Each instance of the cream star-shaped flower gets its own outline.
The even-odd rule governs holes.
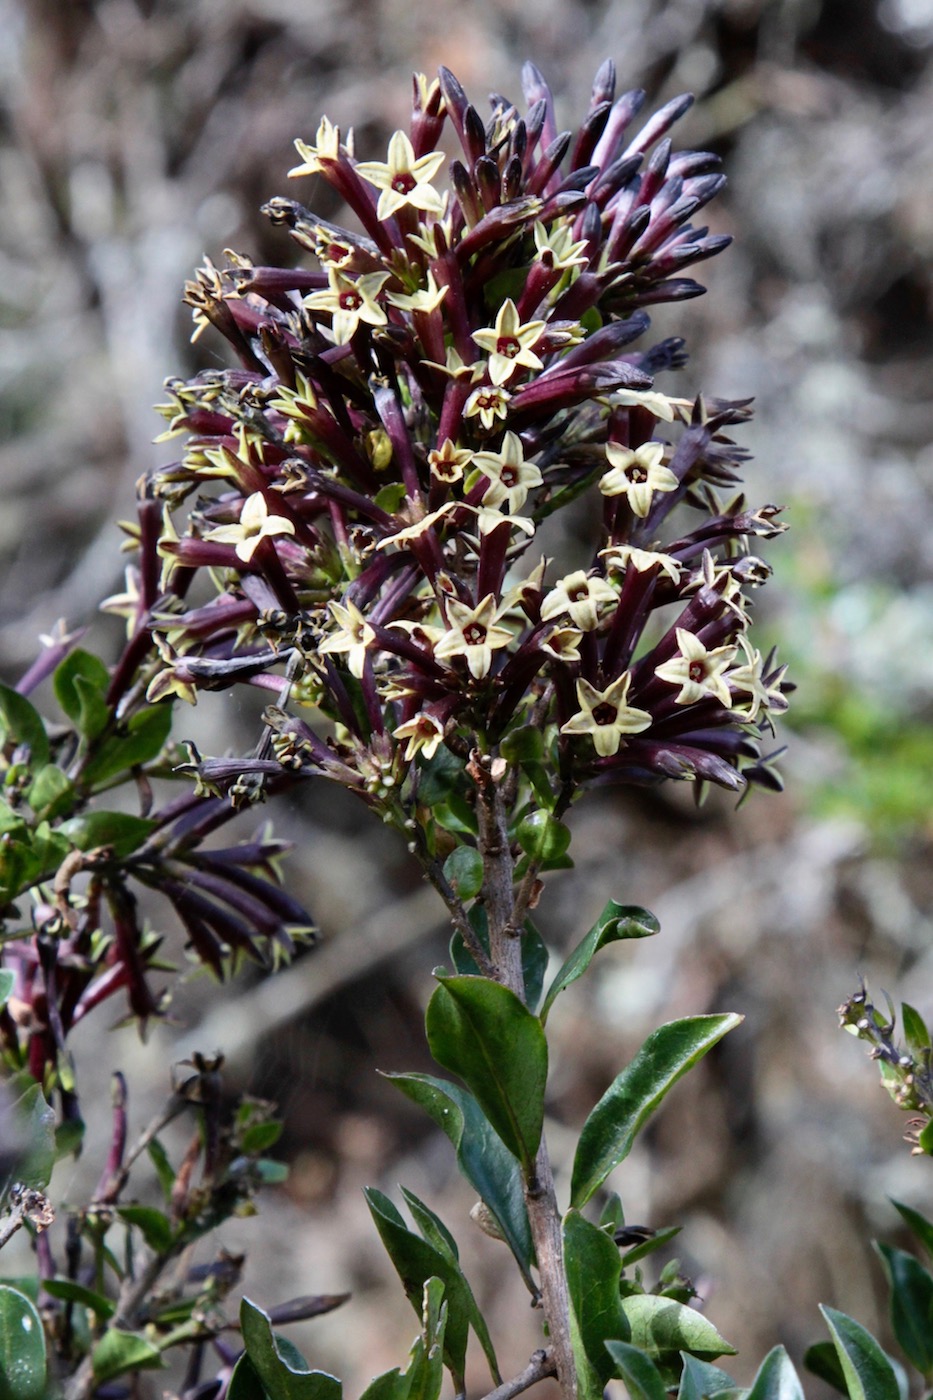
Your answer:
[[[787,668],[781,667],[776,674],[765,678],[763,673],[765,664],[759,651],[753,648],[743,634],[738,641],[745,655],[745,663],[728,672],[725,678],[732,688],[748,694],[748,700],[741,704],[733,704],[733,711],[751,722],[755,720],[762,710],[769,718],[771,713],[783,713],[788,707],[787,699],[779,687]]]
[[[662,464],[664,448],[662,444],[652,441],[633,450],[611,443],[606,446],[606,455],[613,468],[599,480],[599,490],[606,496],[625,495],[634,515],[644,519],[650,512],[654,492],[669,492],[675,490],[679,484],[675,475]]]
[[[735,658],[736,646],[725,646],[708,650],[697,636],[684,629],[676,628],[676,637],[679,655],[655,669],[655,676],[681,688],[674,702],[681,705],[691,704],[710,696],[716,697],[725,708],[732,708],[732,696],[724,673]]]
[[[386,273],[373,273],[365,274],[354,280],[331,266],[328,270],[329,288],[311,293],[303,299],[309,309],[329,311],[332,316],[332,326],[335,342],[339,345],[348,343],[361,322],[376,326],[386,325],[387,321],[386,311],[375,300],[390,275]]]
[[[203,539],[214,542],[234,544],[237,557],[246,563],[250,562],[256,550],[264,539],[286,534],[295,535],[295,527],[293,522],[278,514],[270,514],[262,492],[256,492],[248,497],[243,504],[238,523],[216,527],[206,532]]]
[[[581,708],[561,728],[561,733],[590,736],[599,757],[613,756],[623,744],[626,735],[640,733],[649,727],[652,721],[650,713],[627,704],[627,697],[631,682],[631,673],[625,672],[601,692],[583,678],[577,681],[577,697]]]
[[[288,172],[289,177],[297,177],[319,173],[323,168],[323,162],[336,162],[340,156],[340,130],[324,115],[319,125],[316,136],[316,144],[312,146],[297,138],[294,143],[297,150],[302,159],[302,164],[292,168]],[[352,129],[348,133],[346,145],[349,154],[352,155]]]
[[[600,551],[600,557],[604,559],[606,567],[613,571],[624,572],[631,568],[638,572],[645,572],[658,566],[675,583],[679,582],[684,567],[673,556],[653,550],[645,550],[629,545],[616,545]]]
[[[444,736],[444,725],[432,714],[422,711],[412,719],[397,727],[393,732],[393,737],[398,740],[407,739],[408,743],[403,758],[409,763],[420,751],[428,761],[434,756]]]
[[[439,288],[430,269],[427,278],[427,286],[410,294],[388,293],[387,300],[394,307],[411,312],[421,312],[430,313],[438,308],[446,296],[448,289],[446,285]]]
[[[338,625],[338,630],[319,643],[317,649],[319,653],[347,653],[350,673],[357,678],[362,677],[367,649],[375,640],[375,632],[352,601],[348,600],[346,606],[331,601],[327,604]]]
[[[495,597],[490,593],[473,609],[454,599],[447,601],[448,629],[435,647],[435,657],[442,660],[463,656],[473,677],[480,680],[487,675],[492,663],[492,652],[507,645],[512,639],[511,631],[495,625],[497,615]]]
[[[458,448],[448,437],[439,448],[433,449],[428,453],[428,462],[432,475],[435,479],[448,485],[457,484],[463,477],[465,468],[473,456],[468,449]]]
[[[488,430],[494,428],[497,418],[507,417],[510,396],[506,390],[496,386],[487,386],[475,389],[470,395],[464,407],[464,417],[479,416],[482,426]]]
[[[514,302],[508,297],[499,309],[494,327],[487,327],[473,333],[472,339],[489,354],[488,366],[490,379],[494,385],[501,385],[511,378],[518,367],[535,370],[543,368],[543,362],[532,348],[540,339],[546,325],[545,321],[537,320],[522,324]]]
[[[509,431],[504,436],[500,452],[479,452],[472,456],[476,471],[471,473],[466,485],[468,492],[480,477],[486,478],[489,484],[482,498],[483,506],[498,507],[506,503],[510,513],[519,510],[527,498],[529,490],[542,484],[543,480],[540,470],[536,465],[525,461],[522,442],[516,433]]]
[[[377,216],[380,220],[388,218],[402,207],[409,206],[438,215],[443,213],[443,199],[431,182],[445,161],[444,152],[431,152],[417,159],[409,137],[403,131],[396,131],[389,141],[387,162],[363,162],[356,166],[357,174],[381,190],[377,207]]]
[[[618,601],[618,594],[606,580],[597,576],[589,577],[583,570],[573,572],[557,582],[555,586],[544,598],[541,609],[541,617],[543,622],[568,613],[574,625],[582,631],[590,631],[598,628],[600,607],[610,604],[615,605]]]

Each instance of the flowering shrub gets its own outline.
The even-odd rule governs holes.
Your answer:
[[[36,1232],[43,1316],[15,1285],[0,1285],[0,1322],[35,1333],[12,1396],[43,1394],[47,1362],[70,1400],[107,1392],[183,1343],[189,1350],[184,1397],[338,1397],[340,1383],[307,1367],[271,1326],[343,1300],[309,1299],[270,1314],[244,1301],[241,1354],[224,1343],[223,1299],[240,1273],[236,1260],[169,1284],[168,1266],[277,1172],[262,1155],[279,1132],[265,1105],[246,1102],[224,1123],[215,1062],[197,1061],[159,1120],[128,1150],[124,1083],[117,1079],[112,1142],[93,1203],[74,1215],[64,1255],[48,1243],[55,1210],[44,1193],[55,1148],[46,1096],[58,1098],[67,1152],[81,1131],[66,1037],[76,1022],[115,992],[139,1021],[160,1014],[158,936],[140,919],[130,881],[158,890],[175,906],[193,958],[221,977],[244,955],[276,961],[312,924],[275,879],[280,846],[268,833],[220,850],[203,844],[233,811],[310,777],[342,784],[399,831],[448,908],[455,936],[425,1017],[430,1052],[456,1080],[407,1073],[391,1077],[445,1131],[478,1198],[477,1222],[507,1244],[542,1319],[542,1344],[521,1376],[502,1382],[490,1329],[462,1271],[454,1238],[428,1205],[404,1191],[416,1230],[382,1192],[366,1193],[375,1224],[423,1325],[407,1366],[374,1380],[366,1397],[437,1400],[445,1366],[462,1394],[469,1334],[479,1341],[499,1400],[555,1375],[564,1396],[596,1399],[613,1377],[649,1400],[734,1388],[710,1361],[733,1350],[698,1310],[675,1261],[649,1281],[640,1263],[676,1232],[628,1226],[607,1181],[671,1086],[742,1019],[731,1013],[689,1017],[658,1028],[594,1106],[579,1137],[565,1208],[559,1206],[542,1125],[548,1069],[547,1021],[555,1001],[608,943],[658,932],[649,912],[612,901],[544,988],[548,955],[532,919],[546,871],[569,865],[567,808],[594,785],[683,781],[744,794],[750,784],[780,786],[764,741],[787,702],[783,669],[750,638],[752,597],[771,572],[755,550],[782,529],[775,505],[750,506],[737,488],[746,453],[728,434],[748,417],[748,403],[670,395],[667,378],[686,361],[680,338],[650,343],[647,307],[703,292],[684,272],[728,243],[691,222],[723,184],[714,155],[673,149],[667,133],[691,101],[680,97],[639,125],[642,92],[615,97],[614,65],[603,65],[579,130],[558,133],[552,97],[536,68],[525,67],[525,112],[498,96],[485,124],[451,73],[415,80],[411,129],[391,136],[385,160],[357,161],[353,138],[323,119],[291,176],[324,178],[348,208],[353,227],[338,227],[291,198],[265,207],[313,260],[293,269],[256,266],[240,254],[204,267],[186,290],[199,333],[211,327],[228,340],[240,365],[168,382],[167,438],[185,438],[183,456],[146,474],[126,590],[102,605],[127,620],[127,643],[113,673],[63,635],[0,705],[4,742],[2,1047],[16,1078],[9,1113],[22,1180],[8,1200],[8,1228]],[[243,683],[270,693],[256,750],[247,757],[206,756],[168,744],[172,704]],[[853,1396],[885,1400],[895,1374],[874,1341],[843,1314],[827,1311],[834,1346],[816,1359]],[[541,554],[541,524],[577,500],[590,508],[587,553],[557,562]],[[123,1203],[130,1171],[146,1149],[164,1193],[164,1209]],[[763,1364],[753,1394],[800,1391],[790,1360],[777,1348]],[[176,1166],[158,1137],[168,1120],[192,1108],[201,1125]],[[50,672],[67,726],[48,726],[25,697]],[[139,790],[139,816],[101,808],[103,792],[129,777]],[[152,783],[190,773],[197,789],[156,806]],[[126,1232],[126,1267],[117,1266],[110,1230]],[[204,1381],[208,1342],[222,1368]],[[878,1386],[853,1382],[870,1362]],[[31,927],[15,901],[32,896]]]

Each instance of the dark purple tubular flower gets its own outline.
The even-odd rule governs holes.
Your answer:
[[[749,640],[750,593],[770,572],[752,550],[782,529],[775,506],[750,509],[736,489],[747,454],[728,434],[749,417],[748,403],[673,396],[656,382],[685,363],[681,339],[642,344],[651,324],[643,307],[702,293],[685,272],[729,243],[693,221],[724,183],[713,154],[674,150],[668,133],[692,102],[681,96],[639,125],[644,93],[615,94],[615,66],[607,61],[596,76],[590,108],[578,131],[558,131],[551,91],[532,64],[523,71],[524,109],[495,94],[485,122],[451,73],[415,78],[410,129],[392,134],[384,159],[358,160],[353,137],[322,118],[313,141],[296,141],[306,200],[272,199],[265,210],[313,260],[295,270],[256,266],[237,254],[222,269],[208,264],[187,288],[198,331],[211,326],[227,338],[241,366],[168,382],[168,434],[187,437],[183,458],[144,481],[145,508],[163,503],[161,595],[148,614],[164,660],[148,687],[152,699],[247,683],[273,692],[257,757],[227,770],[222,759],[200,764],[201,781],[242,796],[277,777],[322,774],[351,787],[393,819],[418,772],[445,748],[460,758],[474,745],[496,746],[530,723],[544,736],[554,800],[584,783],[688,780],[742,790],[749,779],[777,785],[758,740],[785,706],[783,672]],[[565,571],[533,552],[538,523],[585,492],[603,525],[590,566]],[[216,939],[236,945],[251,890],[218,901],[217,872],[197,867],[181,915],[208,962]],[[346,229],[313,212],[314,180],[327,182],[350,210]],[[185,605],[192,579],[209,571],[218,595],[210,604]],[[437,147],[448,125],[460,150],[452,161]]]

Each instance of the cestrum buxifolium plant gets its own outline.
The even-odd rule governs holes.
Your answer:
[[[684,273],[729,243],[693,221],[724,183],[715,155],[673,149],[668,133],[692,99],[679,97],[642,122],[643,92],[615,96],[615,66],[604,64],[578,131],[558,131],[551,93],[532,64],[523,71],[524,111],[497,95],[485,123],[451,73],[416,78],[410,130],[393,133],[384,159],[358,159],[353,138],[324,118],[290,174],[307,201],[323,179],[349,211],[345,228],[293,198],[272,198],[265,211],[303,250],[296,267],[257,266],[239,253],[204,266],[186,290],[198,331],[221,332],[239,365],[168,382],[166,439],[183,439],[183,455],[145,476],[126,591],[104,605],[127,618],[129,642],[109,689],[152,712],[243,683],[269,693],[260,736],[250,756],[202,756],[189,744],[187,764],[207,818],[177,803],[143,848],[151,865],[159,831],[210,830],[226,812],[308,779],[342,785],[400,833],[447,907],[455,934],[425,1017],[433,1059],[454,1078],[395,1073],[393,1082],[444,1130],[477,1197],[476,1222],[509,1249],[542,1319],[541,1346],[521,1376],[502,1382],[492,1334],[463,1273],[454,1236],[428,1205],[404,1191],[414,1229],[385,1194],[367,1192],[373,1220],[423,1325],[407,1365],[374,1380],[369,1400],[439,1396],[445,1366],[463,1393],[469,1335],[476,1337],[500,1400],[554,1375],[565,1397],[597,1397],[615,1376],[637,1397],[698,1396],[735,1385],[712,1361],[732,1349],[698,1310],[675,1261],[650,1281],[639,1264],[677,1231],[626,1226],[621,1201],[605,1185],[670,1087],[742,1018],[732,1013],[689,1017],[656,1029],[590,1112],[558,1200],[543,1129],[548,1066],[547,1020],[557,999],[608,942],[654,934],[658,923],[643,909],[611,902],[545,986],[548,955],[532,919],[546,872],[570,865],[567,809],[596,785],[690,782],[700,798],[711,784],[743,796],[750,785],[781,786],[765,746],[786,703],[783,668],[756,647],[750,627],[753,595],[771,574],[758,546],[784,529],[773,504],[748,505],[738,483],[747,454],[729,434],[749,417],[748,403],[669,392],[686,358],[681,338],[650,341],[649,305],[691,299],[704,289]],[[141,871],[172,897],[197,957],[219,972],[232,943],[300,919],[269,881],[269,840],[205,859],[189,851],[168,890],[144,860]],[[249,1301],[240,1313],[245,1352],[220,1387],[230,1400],[298,1395],[336,1400],[339,1382],[307,1367]],[[590,518],[589,550],[558,561],[541,553],[540,525],[572,502]],[[868,1335],[838,1313],[828,1315],[843,1379],[884,1355]],[[800,1391],[786,1354],[778,1348],[763,1363],[755,1394]]]

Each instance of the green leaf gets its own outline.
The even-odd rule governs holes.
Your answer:
[[[429,1003],[426,1016],[427,1037],[434,1060],[463,1079],[504,1144],[521,1162],[526,1172],[530,1174],[541,1137],[548,1054],[542,1024],[509,988],[481,977],[455,976],[442,978]]]
[[[6,1003],[13,990],[15,983],[15,975],[12,970],[5,968],[0,968],[0,1008],[6,1005]]]
[[[736,1384],[733,1378],[716,1366],[685,1353],[680,1353],[683,1365],[678,1395],[678,1400],[704,1400],[726,1392],[736,1392]]]
[[[34,1303],[17,1289],[7,1284],[0,1284],[0,1400],[43,1400],[46,1394],[46,1347],[42,1321]]]
[[[451,752],[445,745],[441,745],[431,760],[424,762],[421,768],[418,790],[418,803],[430,808],[445,800],[462,786],[465,765],[464,761]]]
[[[459,845],[451,852],[444,863],[443,874],[461,900],[472,900],[479,894],[483,886],[484,872],[483,858],[479,851],[467,845]]]
[[[125,813],[109,811],[94,811],[69,819],[58,828],[59,833],[80,850],[85,852],[101,847],[112,847],[116,856],[120,858],[128,856],[144,843],[149,834],[156,828],[156,822]]]
[[[890,1305],[892,1327],[898,1343],[907,1357],[924,1376],[929,1376],[933,1369],[933,1278],[912,1254],[877,1242],[875,1247],[882,1260],[891,1290]]]
[[[447,1258],[449,1263],[459,1273],[466,1294],[467,1316],[485,1354],[493,1379],[497,1384],[501,1382],[497,1359],[485,1319],[480,1311],[469,1283],[459,1266],[459,1253],[455,1240],[439,1217],[412,1193],[403,1187],[402,1193],[423,1238]]]
[[[116,1214],[126,1223],[139,1229],[147,1245],[157,1254],[168,1253],[175,1237],[171,1222],[164,1213],[152,1207],[137,1205],[127,1205],[118,1207]]]
[[[820,1305],[820,1310],[828,1325],[843,1373],[850,1400],[900,1400],[897,1377],[890,1360],[877,1342],[866,1329],[846,1315],[834,1309]]]
[[[933,1257],[933,1224],[916,1210],[893,1199],[892,1203],[898,1211],[908,1226],[929,1254]]]
[[[409,1400],[438,1400],[443,1382],[443,1366],[446,1353],[446,1329],[450,1312],[443,1283],[439,1278],[431,1278],[425,1283],[421,1310],[422,1331],[410,1353],[410,1362],[406,1373],[409,1389]]]
[[[836,1349],[832,1342],[822,1341],[808,1347],[804,1354],[803,1363],[810,1372],[827,1383],[843,1395],[848,1394],[845,1377]]]
[[[422,1074],[391,1074],[386,1076],[409,1098],[423,1108],[454,1145],[460,1172],[479,1195],[513,1254],[531,1291],[537,1292],[530,1275],[534,1254],[518,1162],[492,1128],[472,1094],[460,1086]]]
[[[631,1400],[667,1400],[667,1390],[657,1368],[649,1357],[637,1348],[623,1341],[608,1341],[606,1346],[613,1364],[613,1374],[623,1381]]]
[[[26,745],[30,752],[29,767],[35,773],[49,761],[49,742],[41,716],[26,698],[10,687],[0,684],[0,747],[10,743],[16,746]]]
[[[279,1139],[283,1129],[283,1124],[279,1121],[268,1121],[254,1124],[242,1134],[241,1147],[244,1154],[253,1155],[264,1151],[275,1144]]]
[[[545,752],[544,736],[536,725],[526,725],[512,731],[503,738],[499,746],[501,755],[509,762],[518,764],[539,763],[543,760]]]
[[[166,1203],[170,1205],[172,1193],[176,1178],[176,1173],[172,1167],[167,1154],[161,1142],[157,1139],[152,1139],[147,1146],[147,1152],[153,1164]]]
[[[115,1311],[115,1303],[103,1295],[69,1279],[55,1278],[43,1281],[43,1290],[52,1296],[67,1301],[77,1303],[95,1312],[100,1319],[105,1320],[112,1316]]]
[[[735,1028],[743,1018],[733,1013],[688,1018],[666,1024],[653,1031],[629,1065],[618,1076],[591,1112],[584,1126],[577,1146],[572,1177],[572,1206],[582,1207],[628,1154],[641,1127],[678,1079],[729,1031]]]
[[[746,1400],[805,1400],[804,1393],[797,1373],[784,1347],[776,1346],[767,1355],[759,1367],[750,1389],[747,1393]]]
[[[917,1140],[922,1152],[933,1157],[933,1120],[930,1120],[920,1132]]]
[[[55,1112],[45,1099],[40,1086],[24,1073],[10,1081],[14,1099],[12,1110],[24,1148],[24,1154],[16,1167],[16,1178],[28,1186],[43,1192],[50,1180],[55,1160]]]
[[[276,1400],[341,1400],[342,1386],[339,1380],[324,1372],[310,1370],[293,1345],[274,1333],[268,1315],[244,1296],[240,1310],[240,1320],[244,1346],[251,1363],[265,1390]]]
[[[53,687],[56,698],[62,709],[84,738],[94,738],[105,728],[110,717],[110,708],[105,701],[110,679],[108,669],[99,658],[82,649],[74,649],[60,663],[53,674]]]
[[[168,738],[172,724],[172,705],[169,700],[148,705],[130,718],[124,728],[108,736],[90,756],[83,770],[84,781],[90,788],[97,788],[126,773],[133,768],[152,761],[160,754]]]
[[[908,1003],[904,1002],[901,1009],[904,1033],[908,1049],[914,1055],[931,1048],[931,1041],[929,1032],[921,1015]]]
[[[563,1234],[567,1283],[581,1341],[586,1357],[604,1387],[615,1371],[605,1345],[610,1340],[628,1341],[630,1334],[630,1327],[621,1305],[619,1284],[621,1269],[618,1249],[609,1234],[588,1221],[578,1211],[570,1210],[563,1223]]]
[[[288,1179],[290,1172],[288,1164],[261,1157],[254,1164],[254,1168],[261,1182],[266,1185],[278,1185],[283,1183]]]
[[[673,1226],[660,1230],[650,1238],[634,1246],[623,1253],[621,1257],[621,1262],[624,1270],[628,1268],[662,1247],[681,1232],[682,1226]]]
[[[72,806],[74,795],[74,788],[66,773],[57,765],[50,763],[40,769],[29,789],[27,797],[30,806],[38,818],[50,820],[60,816]]]
[[[571,840],[571,830],[546,811],[540,810],[532,813],[519,822],[516,833],[519,844],[532,861],[545,870],[563,868],[570,864],[566,857]]]
[[[712,1359],[725,1354],[735,1354],[735,1350],[724,1340],[710,1321],[694,1309],[673,1300],[650,1294],[639,1294],[622,1298],[621,1307],[631,1329],[631,1343],[655,1359],[664,1358],[681,1351],[685,1351],[701,1359]]]
[[[163,1362],[159,1351],[143,1334],[109,1327],[91,1353],[91,1360],[94,1375],[99,1385],[126,1373],[147,1369],[162,1368]]]
[[[417,1312],[421,1312],[425,1285],[432,1277],[443,1282],[445,1295],[450,1306],[444,1344],[444,1360],[451,1372],[456,1388],[462,1390],[472,1296],[460,1269],[448,1256],[408,1229],[402,1217],[388,1197],[374,1188],[364,1188],[364,1194],[380,1237],[401,1280],[407,1297]]]
[[[362,1393],[360,1400],[408,1400],[410,1384],[408,1376],[403,1373],[396,1367],[374,1378]]]
[[[56,1126],[54,1131],[55,1147],[55,1158],[58,1162],[68,1155],[79,1156],[86,1130],[86,1126],[82,1118],[66,1120]]]
[[[524,991],[526,1003],[530,1011],[535,1011],[540,1001],[543,988],[543,984],[549,962],[549,953],[539,931],[531,919],[526,919],[521,937],[521,945]]]
[[[623,906],[610,899],[597,921],[562,965],[552,983],[541,1011],[541,1020],[545,1021],[548,1013],[557,996],[585,972],[596,953],[611,942],[630,939],[638,939],[656,934],[659,930],[658,920],[647,911],[635,906]]]
[[[270,1400],[248,1355],[244,1352],[236,1362],[227,1388],[225,1400]]]

